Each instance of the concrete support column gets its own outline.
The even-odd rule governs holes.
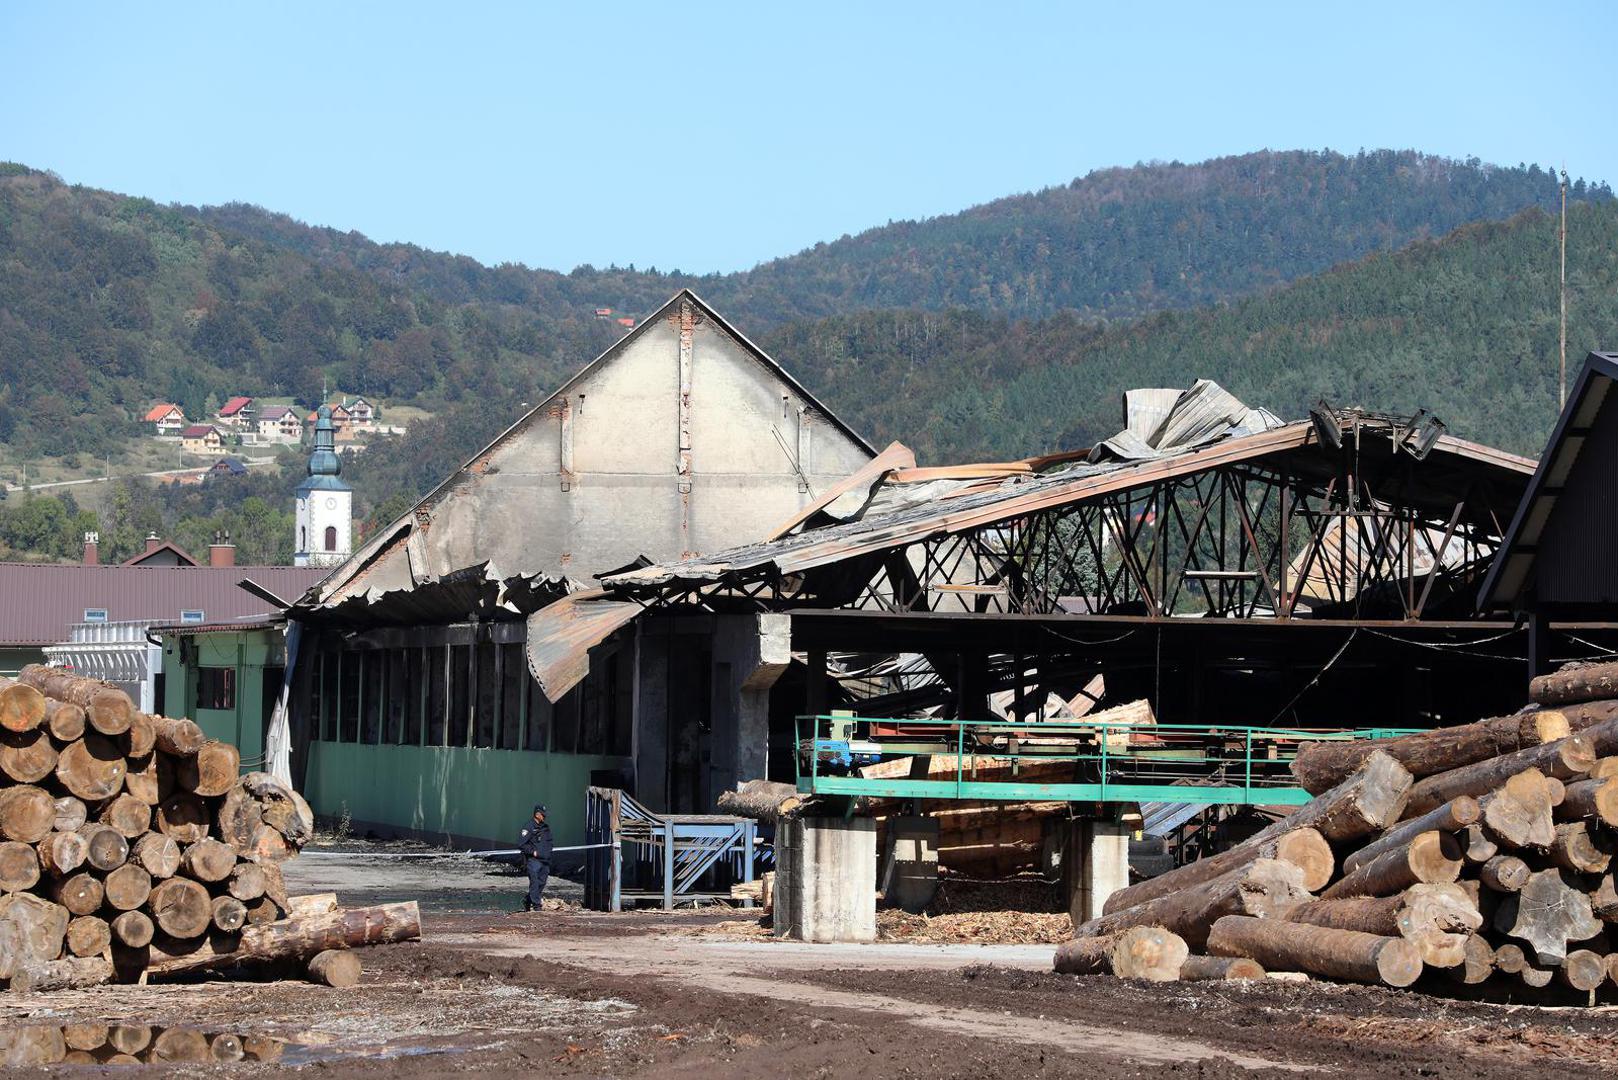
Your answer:
[[[1073,822],[1064,860],[1064,877],[1068,890],[1070,916],[1076,925],[1101,915],[1104,904],[1110,896],[1128,885],[1129,827],[1112,821],[1087,820]]]
[[[774,936],[807,942],[871,942],[876,938],[876,824],[873,818],[798,818],[778,824],[776,838],[777,873],[774,900]]]
[[[924,817],[900,817],[889,820],[888,827],[890,841],[889,862],[885,868],[883,885],[885,900],[913,914],[921,913],[933,899],[938,889],[938,869],[939,825],[936,819]]]
[[[768,754],[770,735],[770,693],[773,686],[791,664],[790,615],[770,613],[757,615],[755,649],[741,669],[743,674],[737,700],[737,782],[768,777]]]

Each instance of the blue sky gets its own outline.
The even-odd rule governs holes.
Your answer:
[[[253,202],[306,221],[498,261],[567,269],[584,262],[699,271],[732,271],[889,220],[946,213],[1007,194],[1064,182],[1095,168],[1155,159],[1195,160],[1263,148],[1407,148],[1503,163],[1565,164],[1573,175],[1618,182],[1618,109],[1606,55],[1618,37],[1618,4],[950,4],[751,4],[70,3],[0,0],[0,157],[55,171],[71,182],[184,203]]]

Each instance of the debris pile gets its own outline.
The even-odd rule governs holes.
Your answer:
[[[1076,974],[1106,973],[1158,980],[1261,977],[1267,971],[1301,972],[1316,977],[1456,993],[1509,993],[1518,997],[1590,1001],[1599,988],[1618,979],[1618,904],[1611,859],[1618,846],[1618,755],[1618,705],[1618,663],[1572,665],[1531,682],[1532,706],[1515,715],[1379,741],[1306,743],[1291,769],[1314,800],[1233,848],[1120,890],[1056,952],[1056,970]]]
[[[296,790],[264,772],[239,775],[240,755],[233,745],[208,738],[193,721],[141,714],[124,692],[112,685],[40,665],[24,668],[18,680],[0,679],[0,978],[13,990],[77,987],[253,961],[307,962],[310,979],[348,986],[359,976],[356,958],[327,951],[419,937],[419,915],[414,902],[343,911],[333,895],[288,898],[280,867],[313,835],[313,812]]]

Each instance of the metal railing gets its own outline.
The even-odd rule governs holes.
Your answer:
[[[797,787],[816,794],[915,799],[1286,805],[1299,805],[1310,800],[1287,768],[1304,741],[1384,738],[1408,733],[1408,729],[1315,730],[1224,725],[1140,724],[1070,720],[1040,722],[872,718],[822,715],[797,717]],[[832,738],[833,726],[848,737]]]

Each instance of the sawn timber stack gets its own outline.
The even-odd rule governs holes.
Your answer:
[[[1388,740],[1305,743],[1292,768],[1315,799],[1241,844],[1113,893],[1100,917],[1080,925],[1054,961],[1057,971],[1169,979],[1176,939],[1187,946],[1179,978],[1220,977],[1240,960],[1245,973],[1295,971],[1323,979],[1375,983],[1430,993],[1575,1003],[1618,997],[1618,892],[1612,855],[1618,851],[1618,664],[1573,666],[1533,681],[1531,706],[1517,714]],[[1142,970],[1127,951],[1149,941],[1156,963]]]
[[[24,669],[17,680],[0,678],[0,907],[0,980],[12,991],[84,986],[257,961],[308,962],[324,951],[420,937],[420,917],[414,902],[343,911],[332,902],[287,897],[280,867],[314,835],[312,810],[295,790],[266,773],[240,774],[240,754],[231,744],[209,739],[193,721],[141,714],[118,687],[38,664]],[[329,959],[310,977],[331,984]]]

